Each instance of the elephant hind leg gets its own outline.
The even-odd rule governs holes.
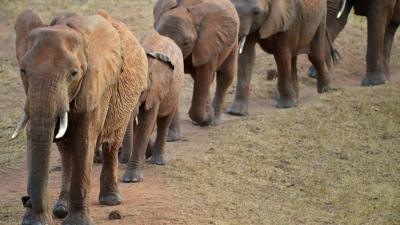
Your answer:
[[[121,203],[122,199],[121,195],[118,189],[117,183],[118,161],[118,152],[121,142],[120,140],[116,142],[103,144],[103,149],[102,153],[103,159],[103,165],[100,178],[100,191],[99,200],[100,204],[105,205],[117,205]]]
[[[386,31],[385,36],[384,58],[385,75],[387,80],[390,80],[390,62],[391,52],[395,34],[399,25],[399,23],[390,23]]]
[[[317,74],[317,89],[319,93],[321,93],[329,91],[330,87],[329,88],[330,82],[330,77],[325,59],[325,43],[326,39],[325,26],[323,23],[318,29],[317,33],[316,34],[310,44],[310,51],[308,56],[311,63],[312,63],[316,70]]]
[[[173,113],[165,117],[159,118],[157,120],[157,136],[154,144],[152,150],[152,155],[150,159],[149,158],[149,163],[151,163],[157,165],[163,165],[166,163],[164,155],[164,149],[167,138],[168,128],[169,127],[174,116]]]
[[[173,118],[168,130],[168,136],[167,141],[169,142],[173,142],[178,141],[181,139],[180,124],[180,118],[179,111],[178,107],[176,107]]]

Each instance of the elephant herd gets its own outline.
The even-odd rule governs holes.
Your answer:
[[[389,59],[395,32],[400,22],[400,0],[196,0],[158,0],[154,7],[154,28],[139,42],[124,23],[113,18],[102,9],[94,15],[86,16],[71,12],[59,14],[47,25],[34,10],[27,10],[21,13],[15,24],[16,38],[16,54],[20,69],[20,74],[27,99],[23,109],[23,114],[12,137],[13,139],[27,126],[28,178],[27,196],[22,198],[25,211],[22,224],[52,224],[48,190],[48,176],[51,144],[55,141],[61,154],[62,168],[62,185],[59,197],[53,208],[54,216],[63,219],[63,225],[85,225],[94,224],[89,214],[89,201],[88,196],[93,158],[99,152],[102,164],[99,200],[102,205],[118,205],[122,200],[117,184],[118,159],[127,165],[122,182],[138,182],[143,180],[143,167],[147,158],[149,162],[159,165],[165,164],[164,149],[166,140],[175,141],[180,140],[179,115],[178,108],[184,73],[189,73],[194,81],[193,95],[189,115],[196,126],[218,125],[221,121],[224,98],[237,73],[237,82],[235,100],[226,112],[235,115],[248,115],[251,74],[255,59],[255,44],[274,56],[278,70],[279,109],[293,107],[298,104],[299,90],[297,71],[297,54],[307,54],[313,66],[308,72],[317,78],[317,89],[319,93],[330,91],[334,53],[333,42],[345,25],[350,11],[354,7],[356,14],[368,17],[368,32],[367,73],[361,84],[366,85],[382,84],[389,79]],[[210,102],[210,89],[215,76],[217,84],[214,99]],[[158,130],[155,142],[149,140],[155,126]]]

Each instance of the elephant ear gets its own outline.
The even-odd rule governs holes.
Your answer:
[[[207,63],[215,57],[222,53],[225,48],[233,45],[237,39],[238,33],[238,27],[239,25],[237,17],[230,15],[228,11],[223,9],[219,5],[207,3],[203,3],[196,5],[188,8],[188,9],[195,19],[195,21],[199,21],[198,37],[192,53],[192,62],[195,67],[203,65]]]
[[[155,105],[162,101],[163,98],[167,95],[169,91],[170,83],[174,74],[174,69],[175,67],[169,56],[163,53],[159,52],[147,52],[148,57],[158,60],[158,63],[154,63],[153,65],[149,64],[150,67],[159,67],[158,69],[162,71],[159,73],[153,68],[149,68],[149,75],[150,85],[148,91],[147,89],[147,94],[145,104],[145,109],[147,110],[151,109]]]
[[[100,15],[84,16],[77,14],[63,14],[51,22],[54,24],[64,24],[82,34],[85,46],[85,52],[87,59],[87,68],[83,77],[80,90],[74,100],[74,110],[77,112],[89,112],[95,109],[101,101],[102,97],[110,87],[116,83],[121,72],[122,63],[121,48],[121,41],[118,33],[114,28],[111,23],[101,16]]]
[[[35,11],[31,10],[24,10],[18,17],[15,24],[16,38],[16,54],[18,62],[21,63],[21,59],[26,53],[28,49],[28,45],[27,43],[28,37],[28,33],[33,29],[46,26],[42,19]]]
[[[158,0],[155,5],[153,9],[154,23],[154,28],[158,27],[157,26],[157,24],[163,14],[168,11],[178,6],[178,4],[177,0]]]
[[[260,37],[263,39],[267,38],[277,33],[287,31],[297,19],[296,1],[292,0],[271,0],[269,12],[265,21],[262,25],[260,29]]]
[[[167,64],[172,68],[170,69],[174,69],[174,66],[170,58],[166,55],[160,52],[147,52],[146,54],[151,57],[159,60]]]

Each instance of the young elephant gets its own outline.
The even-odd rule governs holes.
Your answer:
[[[161,35],[157,32],[153,31],[146,36],[142,42],[142,44],[147,53],[148,58],[149,86],[141,96],[140,105],[138,112],[138,123],[133,128],[133,119],[136,115],[133,115],[127,130],[128,135],[124,138],[129,140],[128,144],[134,142],[134,146],[127,144],[122,147],[122,154],[124,158],[130,157],[126,170],[123,176],[123,182],[138,182],[143,180],[143,168],[145,161],[145,154],[149,141],[150,136],[157,122],[157,136],[154,145],[152,145],[152,154],[150,162],[159,165],[165,164],[164,155],[164,147],[167,137],[167,132],[173,118],[175,127],[179,126],[178,106],[179,100],[179,95],[183,82],[183,58],[180,48],[169,38]]]
[[[158,0],[154,8],[155,29],[161,34],[171,38],[181,49],[183,54],[185,67],[185,72],[191,74],[194,80],[194,86],[192,104],[189,113],[190,118],[200,126],[215,125],[219,124],[221,120],[222,105],[227,91],[233,80],[237,65],[237,54],[239,23],[239,18],[232,4],[227,0]],[[211,106],[209,102],[209,90],[216,74],[217,84],[214,100]]]
[[[89,225],[94,224],[89,215],[89,199],[90,181],[94,149],[102,143],[104,163],[101,174],[99,199],[101,204],[112,205],[121,203],[121,197],[117,185],[117,155],[133,108],[137,105],[140,95],[147,85],[147,61],[145,52],[139,43],[125,25],[110,18],[106,19],[99,15],[85,16],[74,13],[65,13],[58,16],[47,26],[36,12],[30,10],[22,12],[16,23],[16,50],[22,79],[27,97],[22,120],[11,138],[15,138],[28,122],[27,137],[28,165],[28,196],[23,198],[26,209],[22,224],[26,225],[33,224],[39,225],[52,224],[49,206],[48,185],[50,150],[53,141],[56,141],[61,154],[63,171],[61,192],[58,200],[53,209],[55,216],[61,218],[67,216],[62,224],[72,224]]]
[[[326,92],[329,88],[330,78],[328,73],[328,69],[325,63],[325,37],[326,33],[325,24],[327,5],[326,1],[318,0],[231,0],[238,12],[241,21],[240,28],[240,51],[237,86],[235,100],[228,110],[228,113],[235,115],[246,115],[248,112],[248,106],[250,87],[250,83],[255,57],[255,45],[258,43],[263,50],[274,55],[278,70],[278,88],[280,95],[277,108],[287,108],[296,106],[299,92],[296,63],[297,65],[297,55],[301,53],[307,53],[310,60],[317,70],[318,74],[317,88],[319,93]]]

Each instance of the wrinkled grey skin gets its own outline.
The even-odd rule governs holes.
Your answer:
[[[378,85],[383,84],[390,79],[390,72],[389,68],[392,45],[395,34],[400,22],[400,1],[396,0],[347,0],[344,12],[340,18],[337,18],[337,14],[341,6],[343,0],[328,0],[327,27],[333,42],[343,29],[345,26],[351,9],[354,8],[356,14],[358,15],[367,17],[368,25],[368,45],[366,58],[367,66],[365,76],[362,81],[362,85],[365,86]],[[313,71],[311,68],[311,75]]]

